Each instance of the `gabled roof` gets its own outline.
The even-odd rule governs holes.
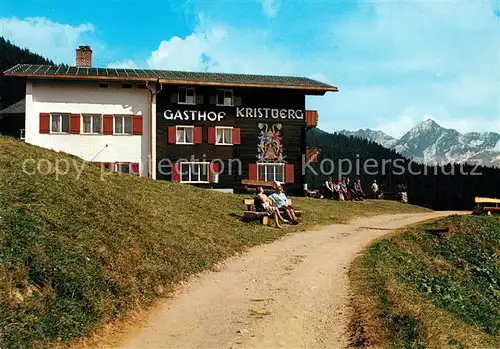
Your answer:
[[[150,81],[154,82],[158,81],[165,84],[207,85],[218,86],[235,86],[274,88],[285,88],[321,92],[334,91],[338,91],[337,87],[311,79],[302,77],[259,75],[218,73],[196,72],[138,69],[92,68],[77,67],[73,66],[68,67],[64,66],[46,65],[18,64],[3,73],[7,76],[15,76],[33,78],[67,79],[80,80],[105,80],[136,81],[141,82]]]
[[[24,114],[25,112],[25,99],[23,99],[1,110],[0,111],[0,115],[11,114]]]

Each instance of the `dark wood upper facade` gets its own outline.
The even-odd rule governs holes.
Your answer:
[[[163,170],[161,164],[162,158],[175,163],[181,159],[193,159],[209,162],[220,158],[222,165],[211,169],[220,173],[215,184],[210,176],[207,183],[199,183],[200,186],[209,186],[215,188],[239,188],[243,179],[268,180],[274,178],[286,183],[285,187],[288,192],[300,192],[303,186],[302,159],[306,152],[305,145],[306,116],[305,105],[305,92],[298,90],[255,88],[241,88],[229,89],[232,93],[232,106],[217,105],[217,95],[222,93],[219,88],[204,86],[167,86],[157,96],[156,102],[157,114],[156,121],[157,179],[174,180],[183,180],[182,175],[177,175],[175,168],[173,174]],[[233,127],[233,145],[214,144],[214,131],[215,127]],[[176,144],[176,129],[183,126],[194,126],[193,137],[193,144]],[[186,88],[194,87],[194,104],[179,104],[179,90],[182,96]],[[277,166],[269,166],[273,164],[282,164]]]

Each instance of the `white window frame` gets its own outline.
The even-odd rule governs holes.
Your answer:
[[[132,172],[131,163],[115,163],[114,169],[116,173],[117,172],[124,174],[131,174]],[[124,172],[120,171],[120,167],[122,166],[128,166],[128,172]]]
[[[216,126],[215,129],[216,145],[233,145],[233,135],[232,130],[233,132],[233,127],[225,126]],[[230,130],[230,143],[223,142],[221,143],[218,142],[218,138],[219,138],[217,134],[218,130]]]
[[[53,134],[69,134],[71,129],[71,117],[69,113],[51,113],[50,116],[50,133]],[[55,117],[59,117],[61,118],[60,125],[60,130],[56,131],[53,131],[52,127],[53,123],[53,118]],[[62,121],[62,117],[67,117],[68,119],[68,131],[62,131],[62,127],[63,123]]]
[[[114,115],[113,120],[113,134],[116,135],[121,135],[128,136],[133,135],[133,115]],[[122,127],[122,132],[116,132],[116,119],[119,118],[123,118],[125,121],[125,117],[126,118],[130,119],[131,125],[130,133],[123,132],[125,131],[125,122],[123,122]]]
[[[177,125],[176,128],[176,133],[175,137],[176,143],[174,144],[190,145],[194,144],[194,126],[190,125]],[[184,135],[184,142],[179,142],[177,138],[177,133],[179,129],[191,129],[192,134],[191,135],[191,142],[187,142],[185,141],[186,137]]]
[[[81,121],[81,133],[87,135],[99,135],[103,133],[103,118],[102,114],[82,114]],[[93,131],[94,121],[94,117],[99,117],[100,121],[100,132],[97,133]],[[90,126],[91,132],[85,132],[84,121],[85,117],[91,117],[91,124]],[[113,131],[115,125],[113,123]]]
[[[196,91],[194,87],[182,87],[178,88],[178,104],[187,105],[195,105],[196,103]],[[192,90],[193,92],[193,100],[192,102],[188,102],[188,98],[187,93],[188,90]],[[182,102],[180,101],[181,91],[184,91],[185,102]]]
[[[202,161],[200,162],[181,162],[179,163],[180,177],[180,182],[183,183],[210,183],[210,162]],[[185,181],[184,179],[183,181],[183,165],[202,165],[206,166],[206,175],[207,181],[201,180],[201,171],[198,172],[198,178],[194,181],[192,177],[191,179],[192,173],[192,171],[189,171],[189,180]]]
[[[257,163],[257,177],[259,181],[274,181],[284,183],[285,181],[285,164],[283,163]],[[267,178],[269,173],[268,171],[270,167],[276,167],[278,166],[282,167],[282,178],[277,178],[275,169],[274,171],[273,169],[273,175],[272,179],[268,180]],[[265,168],[265,174],[263,179],[260,178],[260,171],[259,166],[264,166]]]
[[[216,100],[216,105],[219,106],[234,106],[234,90],[230,89],[217,89]],[[226,99],[225,94],[226,92],[230,92],[231,94],[231,99],[230,104],[226,104]],[[219,92],[222,92],[224,95],[223,100],[223,104],[219,104],[219,101],[218,96]]]

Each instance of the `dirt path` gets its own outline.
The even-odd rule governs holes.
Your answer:
[[[271,244],[255,247],[242,256],[228,259],[219,272],[207,272],[193,278],[151,316],[146,326],[129,334],[121,348],[329,348],[346,347],[348,338],[345,332],[348,319],[348,302],[349,294],[347,272],[349,264],[358,253],[373,240],[395,229],[420,221],[450,214],[455,212],[434,212],[419,214],[403,214],[360,219],[349,224],[329,226],[320,230],[293,234]]]

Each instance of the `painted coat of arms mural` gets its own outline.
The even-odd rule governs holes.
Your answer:
[[[281,137],[282,124],[274,124],[270,126],[264,123],[259,123],[258,126],[260,130],[260,134],[258,138],[258,152],[257,157],[259,162],[283,162],[284,158],[283,153],[283,146],[281,143],[282,135]]]

